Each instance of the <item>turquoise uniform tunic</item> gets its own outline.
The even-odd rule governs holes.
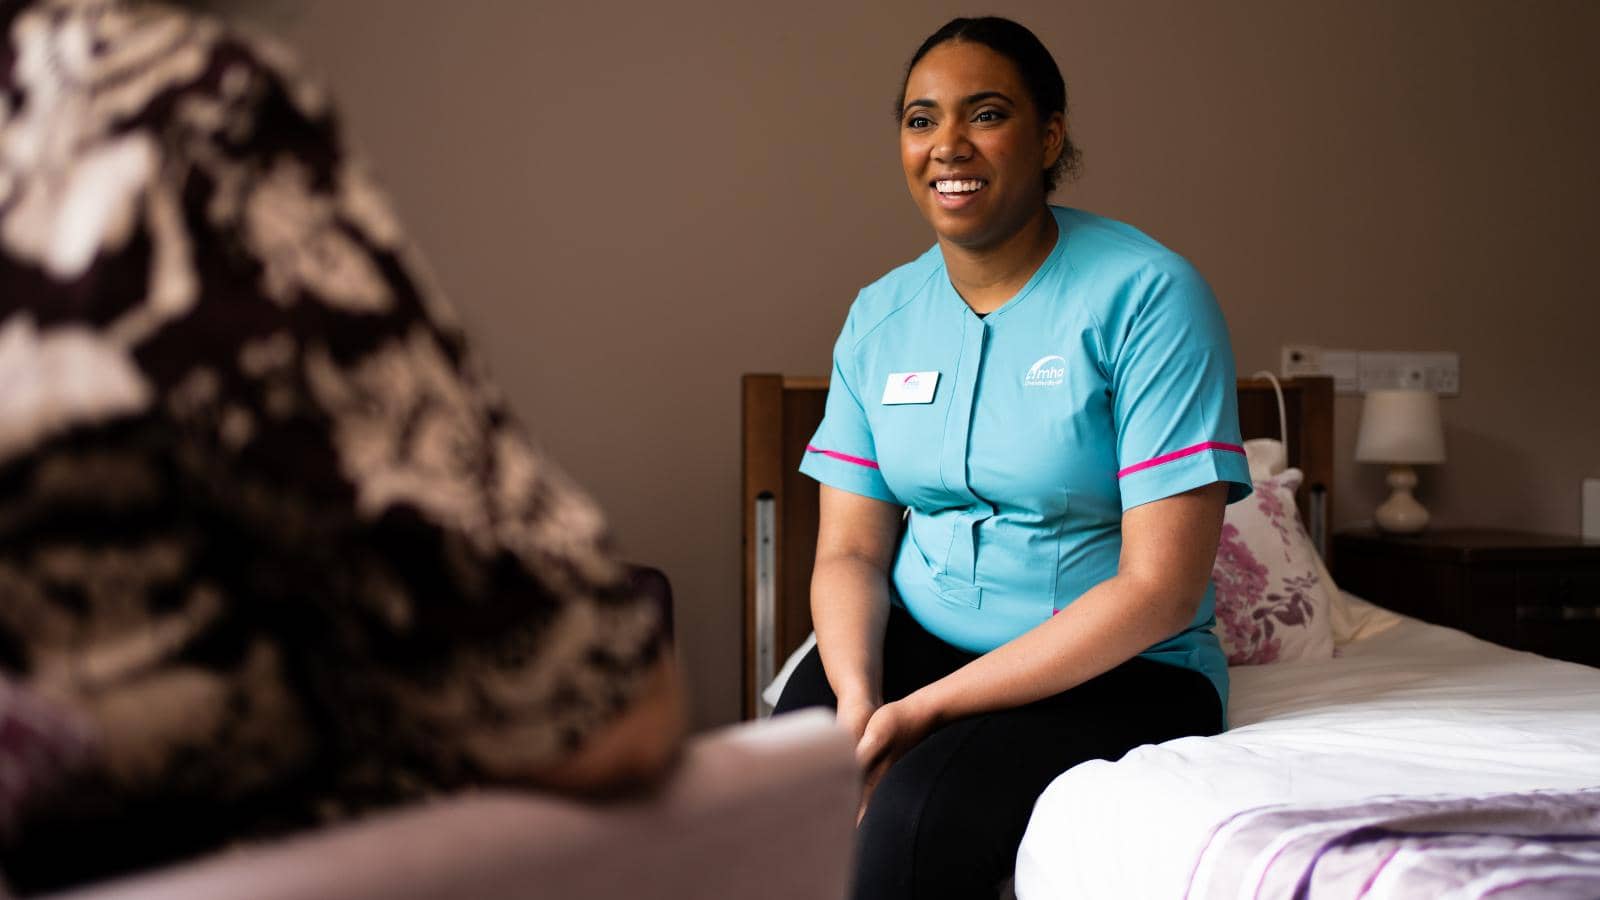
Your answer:
[[[1117,571],[1124,510],[1211,483],[1228,482],[1230,504],[1250,494],[1250,481],[1239,433],[1233,353],[1223,316],[1207,284],[1189,263],[1130,226],[1078,210],[1052,207],[1060,235],[1051,254],[1017,295],[985,317],[978,317],[953,289],[937,246],[860,291],[836,344],[826,412],[799,469],[825,485],[908,507],[911,513],[892,568],[892,596],[930,633],[969,652],[984,653],[1033,628]],[[1226,706],[1226,659],[1213,633],[1214,588],[1210,586],[1190,626],[1147,649],[1142,656],[1201,672],[1212,681]]]

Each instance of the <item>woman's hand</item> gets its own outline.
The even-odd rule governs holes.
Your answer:
[[[851,696],[843,696],[838,699],[836,714],[836,723],[848,732],[853,742],[859,744],[872,716],[881,706],[881,700],[863,694]]]
[[[937,724],[936,717],[930,709],[918,702],[913,695],[903,700],[881,706],[871,716],[857,745],[856,758],[864,773],[863,793],[858,811],[857,824],[862,819],[877,784],[890,767],[932,731]]]

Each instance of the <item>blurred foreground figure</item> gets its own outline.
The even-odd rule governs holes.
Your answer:
[[[280,51],[179,10],[103,0],[0,1],[0,676],[0,762],[27,760],[0,793],[0,870],[21,889],[55,885],[183,855],[236,837],[279,832],[473,783],[498,780],[587,792],[651,776],[668,762],[681,733],[677,689],[656,606],[631,593],[595,506],[541,457],[477,367],[446,303],[419,275],[389,206],[347,151],[324,94],[296,76]]]

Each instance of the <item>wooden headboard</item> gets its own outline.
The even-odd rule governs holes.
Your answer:
[[[742,675],[745,717],[757,715],[759,688],[769,682],[778,665],[810,634],[809,586],[818,522],[818,484],[798,471],[806,444],[823,417],[828,378],[751,374],[743,376],[742,491],[745,652]],[[1333,470],[1333,383],[1330,377],[1281,379],[1290,464],[1306,473],[1296,500],[1311,537],[1326,559]],[[1244,439],[1279,436],[1279,410],[1272,383],[1265,379],[1238,380],[1240,425]]]

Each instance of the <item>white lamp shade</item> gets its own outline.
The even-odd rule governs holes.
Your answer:
[[[1358,461],[1394,464],[1442,463],[1445,459],[1443,429],[1438,396],[1429,390],[1374,390],[1365,395],[1355,456]]]

